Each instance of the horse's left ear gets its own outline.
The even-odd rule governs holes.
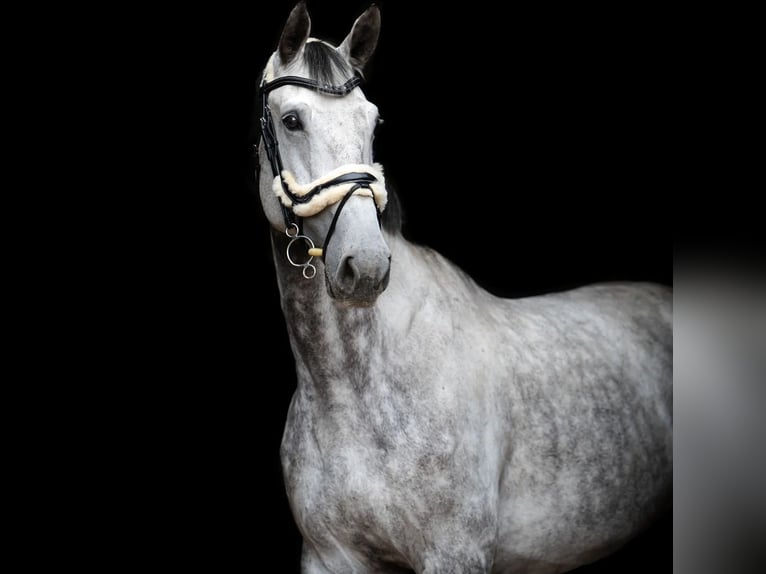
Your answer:
[[[381,24],[380,11],[377,5],[372,4],[364,13],[357,18],[349,34],[343,41],[338,48],[341,54],[347,58],[354,68],[362,70],[374,52],[377,45]]]

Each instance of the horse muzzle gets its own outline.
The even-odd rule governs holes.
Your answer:
[[[337,259],[330,257],[326,264],[325,276],[328,292],[333,299],[354,306],[369,306],[375,303],[378,297],[386,288],[389,282],[391,262],[391,256],[387,246],[382,242],[382,248],[376,249],[342,250]]]

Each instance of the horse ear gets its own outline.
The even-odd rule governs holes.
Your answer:
[[[311,26],[311,22],[306,5],[304,0],[300,0],[292,10],[283,29],[280,39],[278,48],[280,60],[283,65],[287,65],[296,57],[303,47],[309,36]]]
[[[363,14],[358,17],[348,35],[339,46],[339,50],[355,68],[362,70],[374,52],[377,45],[381,24],[380,11],[377,5],[372,4]]]

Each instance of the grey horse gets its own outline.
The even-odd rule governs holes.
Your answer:
[[[288,413],[281,449],[284,480],[293,516],[303,538],[301,568],[304,573],[558,573],[607,556],[643,530],[669,503],[672,492],[672,290],[649,282],[596,284],[542,296],[503,299],[490,293],[438,252],[403,238],[396,196],[386,188],[383,168],[372,160],[372,140],[379,113],[359,87],[359,75],[377,45],[381,11],[372,5],[354,23],[347,37],[337,47],[310,36],[311,21],[304,2],[291,11],[260,82],[262,139],[259,144],[259,194],[270,225],[276,274],[297,374],[297,386]]]

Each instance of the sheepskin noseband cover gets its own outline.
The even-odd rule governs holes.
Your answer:
[[[371,165],[363,164],[349,164],[341,166],[334,170],[307,184],[298,183],[292,173],[287,170],[282,171],[281,177],[291,193],[296,197],[301,198],[311,193],[315,188],[328,184],[340,176],[351,173],[366,173],[371,175],[377,180],[369,184],[370,189],[363,187],[356,190],[354,194],[373,198],[379,212],[383,211],[387,202],[387,194],[382,165],[375,163]],[[291,209],[298,217],[310,217],[320,212],[329,206],[341,200],[351,189],[356,184],[352,181],[328,186],[318,192],[308,201],[304,203],[293,202],[284,191],[279,176],[275,176],[273,184],[273,190],[284,206]]]

